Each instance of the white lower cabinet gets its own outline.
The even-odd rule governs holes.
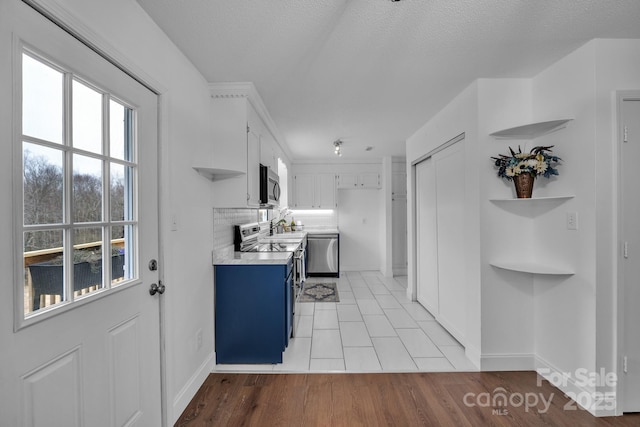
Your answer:
[[[294,175],[294,200],[293,207],[297,208],[312,209],[334,209],[336,206],[336,176],[332,173],[321,173],[319,174],[302,174]]]

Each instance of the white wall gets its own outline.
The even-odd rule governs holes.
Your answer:
[[[475,143],[467,145],[468,155],[464,166],[479,184],[476,193],[479,197],[468,200],[470,260],[480,264],[465,266],[471,273],[480,266],[480,286],[469,286],[471,293],[481,288],[481,294],[469,308],[470,318],[481,319],[481,333],[468,323],[468,335],[481,351],[482,369],[532,369],[536,366],[572,373],[581,368],[597,373],[600,368],[616,373],[617,300],[617,145],[615,90],[640,89],[640,40],[593,40],[531,79],[480,79],[466,89],[407,141],[407,167],[443,142],[462,132]],[[488,136],[491,132],[523,124],[561,118],[574,118],[566,128],[525,143],[527,151],[534,145],[555,145],[554,152],[565,160],[559,168],[560,176],[551,180],[537,179],[533,196],[567,195],[574,194],[574,198],[531,219],[501,208],[488,199],[512,197],[512,185],[497,178],[488,157],[507,152],[507,145],[516,146],[518,141],[498,141]],[[488,265],[492,260],[519,256],[535,258],[539,261],[562,262],[576,270],[573,276],[540,276],[500,270]],[[566,230],[565,217],[570,210],[578,213],[579,231]],[[414,227],[413,179],[409,176],[409,226]],[[563,390],[592,393],[597,389],[570,382]],[[410,253],[409,283],[415,285],[413,253]],[[521,242],[520,247],[507,244],[510,238]],[[413,233],[410,229],[410,250],[414,250]],[[599,415],[613,415],[612,411],[594,411]]]
[[[206,81],[134,0],[114,0],[107,2],[95,0],[43,0],[42,3],[58,11],[59,17],[78,30],[100,48],[106,50],[162,94],[160,131],[162,164],[161,179],[161,222],[164,254],[162,267],[167,291],[164,297],[166,334],[168,421],[173,424],[211,369],[213,352],[213,273],[211,264],[212,234],[212,201],[211,182],[198,175],[191,167],[191,151],[200,144],[207,144],[209,125],[209,93]],[[6,9],[19,2],[15,0],[4,0],[0,3],[2,22],[0,33],[0,74],[4,77],[0,86],[1,132],[5,150],[10,150],[11,126],[6,119],[11,117],[10,57],[11,25],[4,21],[12,16]],[[3,347],[11,342],[11,308],[5,304],[12,301],[9,277],[5,275],[5,286],[1,287],[0,299],[3,303],[0,338]],[[11,201],[11,156],[2,156],[0,198]],[[11,266],[6,264],[11,258],[12,242],[5,239],[1,245],[1,271],[11,271]],[[4,230],[11,229],[11,207],[4,203],[0,215]],[[203,345],[199,351],[195,351],[194,339],[197,330],[203,330]],[[173,215],[177,220],[177,231],[171,231],[170,219]]]
[[[486,370],[531,368],[534,350],[533,309],[533,280],[531,275],[501,270],[488,264],[493,261],[506,259],[521,260],[534,255],[532,245],[528,243],[533,237],[533,220],[515,215],[488,200],[492,198],[514,198],[513,183],[498,178],[490,157],[508,152],[509,145],[515,149],[520,141],[499,141],[489,135],[495,131],[531,122],[531,85],[529,79],[480,79],[478,83],[478,151],[479,201],[480,213],[478,226],[481,230],[480,260],[481,264],[481,327],[482,368]]]
[[[534,79],[534,113],[539,114],[573,114],[576,120],[569,129],[564,142],[567,163],[573,166],[563,183],[575,191],[576,197],[574,203],[566,207],[578,212],[580,230],[570,243],[566,241],[557,249],[572,249],[581,254],[576,261],[578,274],[547,291],[548,282],[536,281],[536,295],[540,294],[536,308],[536,347],[540,357],[561,369],[571,372],[581,367],[596,371],[602,368],[607,372],[616,372],[617,318],[616,306],[618,245],[617,212],[618,201],[617,172],[617,128],[615,91],[640,88],[640,40],[594,40],[547,69]],[[559,308],[572,307],[570,315]],[[611,411],[599,411],[603,415],[612,415]],[[597,391],[616,391],[603,388]],[[586,388],[590,393],[595,388]]]
[[[577,274],[566,278],[546,277],[535,277],[535,345],[537,358],[541,364],[563,372],[574,372],[580,367],[595,373],[595,273],[596,269],[595,240],[595,168],[595,45],[591,43],[575,51],[535,77],[532,82],[533,104],[533,115],[538,120],[569,117],[576,118],[563,130],[548,137],[556,144],[555,152],[564,159],[560,169],[561,175],[553,184],[555,194],[576,194],[575,198],[561,206],[561,212],[577,211],[579,220],[579,231],[567,231],[563,219],[553,222],[550,213],[538,219],[543,227],[557,231],[551,244],[545,245],[548,256],[568,260]]]

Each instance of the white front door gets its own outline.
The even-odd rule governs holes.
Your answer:
[[[13,243],[16,263],[12,275],[4,274],[5,286],[13,278],[16,302],[2,301],[2,310],[13,310],[16,330],[11,332],[4,326],[0,335],[3,367],[0,389],[0,424],[15,426],[161,426],[161,391],[159,309],[159,294],[150,296],[150,284],[158,283],[159,271],[148,268],[149,260],[158,259],[157,120],[157,96],[20,1],[13,3],[12,65],[2,65],[2,75],[12,74],[17,96],[13,124],[15,128],[14,153],[14,206],[16,231]],[[34,204],[60,214],[58,218],[48,219],[41,215],[23,214],[31,196],[23,170],[28,158],[37,160],[36,173],[47,168],[61,181],[37,197],[53,199],[52,205]],[[37,284],[27,264],[27,258],[51,256],[46,251],[60,251],[60,262],[65,266],[60,289],[47,289]],[[97,254],[97,260],[91,264],[91,273],[99,276],[89,287],[78,290],[81,272],[75,268],[75,255]],[[61,243],[51,243],[52,248],[27,247],[27,240],[40,234],[61,235]],[[98,184],[91,190],[99,196],[91,207],[82,192],[94,178]],[[29,67],[42,74],[42,78],[24,76]],[[87,242],[92,232],[97,242]],[[40,98],[28,98],[32,95],[41,91]],[[54,185],[57,178],[46,181]],[[28,88],[21,91],[23,81]]]
[[[626,132],[626,141],[621,143],[621,209],[622,230],[621,234],[626,250],[622,252],[622,272],[623,282],[621,286],[624,318],[623,333],[622,375],[623,395],[621,404],[623,412],[640,412],[640,334],[637,329],[640,324],[640,262],[640,189],[637,184],[637,160],[640,160],[640,95],[634,99],[626,99],[622,101],[622,116],[623,136]]]

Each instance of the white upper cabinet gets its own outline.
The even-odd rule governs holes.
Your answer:
[[[359,183],[361,188],[381,188],[381,179],[379,173],[364,173],[359,175]]]
[[[209,172],[209,176],[214,182],[214,207],[258,207],[260,203],[259,184],[260,141],[259,129],[261,128],[260,119],[247,98],[241,97],[230,98],[226,97],[217,97],[212,92],[211,107],[211,116],[212,138],[211,142],[212,152],[211,158],[198,159],[199,172],[207,176],[203,171]]]
[[[337,189],[371,189],[380,188],[381,186],[380,174],[376,172],[367,172],[363,173],[340,173],[338,177]]]
[[[261,137],[259,132],[261,127],[260,120],[252,107],[248,104],[249,119],[247,129],[247,172],[246,176],[247,180],[247,207],[256,207],[260,205],[260,147]]]
[[[276,172],[278,171],[277,158],[278,158],[277,153],[275,148],[276,146],[275,140],[268,130],[265,129],[261,135],[260,142],[260,164],[264,165]]]
[[[294,175],[294,200],[293,207],[307,209],[334,209],[336,206],[336,197],[335,193],[336,187],[335,181],[337,177],[332,173],[321,173],[317,174],[302,174]]]
[[[255,208],[260,206],[260,163],[277,171],[277,157],[279,146],[271,129],[273,125],[255,88],[252,83],[222,83],[210,85],[211,99],[211,134],[210,151],[204,154],[198,153],[193,166],[200,173],[213,181],[214,189],[214,206],[232,208]],[[272,123],[270,127],[265,123]]]

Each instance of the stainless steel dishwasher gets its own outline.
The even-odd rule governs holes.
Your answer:
[[[309,233],[307,237],[307,253],[308,259],[307,274],[310,276],[316,276],[339,277],[339,233]]]

